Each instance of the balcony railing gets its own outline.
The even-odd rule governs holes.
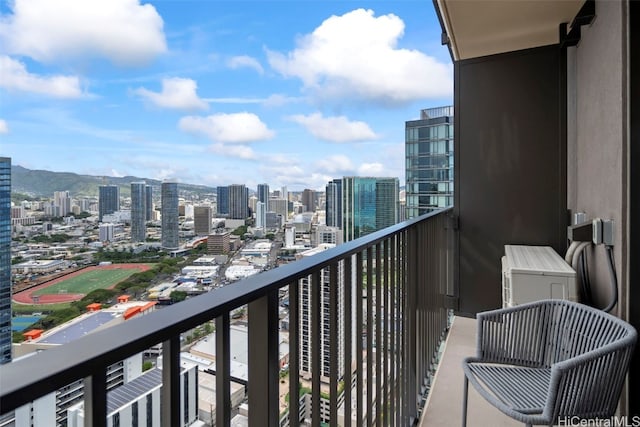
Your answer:
[[[213,319],[216,325],[216,425],[229,427],[231,418],[230,387],[230,312],[248,303],[248,394],[249,422],[251,426],[277,426],[282,415],[279,406],[279,291],[288,287],[290,314],[289,396],[299,396],[301,312],[299,308],[301,279],[310,280],[311,367],[321,366],[320,335],[321,324],[329,325],[329,347],[334,350],[343,339],[344,375],[339,376],[338,351],[331,351],[329,359],[329,416],[333,425],[344,416],[345,424],[407,426],[417,421],[434,368],[435,357],[448,325],[449,312],[445,307],[445,298],[452,293],[452,232],[449,226],[449,210],[442,210],[393,226],[293,263],[263,273],[110,328],[93,333],[70,343],[0,367],[0,412],[6,413],[82,378],[85,385],[85,426],[107,426],[106,368],[113,364],[162,342],[163,364],[162,421],[165,426],[180,426],[180,334]],[[318,368],[312,368],[312,408],[320,408],[322,374]],[[300,425],[300,399],[289,399],[288,415],[290,426]],[[311,409],[311,425],[320,426],[322,411]],[[322,290],[321,276],[328,274],[329,286]],[[330,301],[328,313],[321,309],[325,297]]]

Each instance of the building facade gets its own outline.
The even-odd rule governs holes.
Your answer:
[[[255,224],[256,228],[265,228],[266,226],[266,207],[265,203],[258,201],[256,204],[256,215]]]
[[[11,319],[11,159],[6,157],[0,157],[0,364],[11,362],[11,348],[12,342]]]
[[[99,188],[99,198],[98,202],[99,214],[99,221],[102,221],[105,214],[110,214],[119,210],[120,210],[120,198],[119,187],[115,185],[100,185]],[[83,207],[83,210],[88,210]]]
[[[229,214],[229,188],[226,186],[220,186],[216,188],[217,198],[217,215],[225,217]]]
[[[131,184],[131,242],[144,242],[146,239],[146,196],[145,192],[146,182],[135,182]]]
[[[335,179],[326,184],[326,200],[325,204],[326,218],[326,225],[333,227],[342,227],[342,179]]]
[[[265,212],[269,210],[269,202],[270,194],[269,185],[265,183],[266,184],[258,184],[257,187],[257,195],[258,201],[259,201],[265,204]]]
[[[412,218],[439,209],[453,205],[453,165],[454,161],[453,116],[453,106],[446,106],[421,110],[420,120],[406,121],[405,126],[406,182],[406,218]]]
[[[201,236],[206,236],[211,234],[212,226],[212,208],[209,206],[194,206],[194,230],[196,235]]]
[[[146,185],[145,188],[146,207],[146,212],[145,217],[146,221],[150,221],[154,219],[153,210],[153,190],[151,185]]]
[[[398,223],[399,199],[399,178],[359,177],[344,177],[342,181],[342,228],[345,243],[394,224]]]
[[[330,267],[322,269],[320,279],[320,324],[321,330],[318,342],[311,339],[313,326],[312,321],[312,306],[311,301],[312,295],[312,277],[310,276],[300,279],[299,285],[300,323],[299,327],[300,333],[299,345],[300,349],[300,375],[307,380],[319,373],[321,381],[328,383],[331,375],[330,366],[331,353],[338,352],[338,378],[342,378],[344,374],[344,292],[342,263],[337,263],[337,284],[336,295],[337,301],[333,302],[330,296],[331,291],[330,272]],[[330,339],[332,335],[329,312],[331,303],[337,304],[338,321],[337,338],[337,348],[331,348]],[[299,254],[300,257],[312,256],[328,249],[335,247],[335,244],[322,244],[317,247]],[[316,344],[320,345],[321,366],[313,367],[311,357],[313,351],[312,347]]]
[[[245,219],[249,216],[248,201],[248,190],[244,184],[233,184],[228,186],[229,204],[229,218],[234,219]]]
[[[304,189],[301,198],[301,202],[304,207],[304,211],[310,212],[314,212],[316,208],[316,191],[309,189]]]
[[[179,246],[179,205],[178,184],[175,182],[162,182],[161,191],[161,219],[162,235],[161,239],[163,248],[170,249],[177,249]]]
[[[68,191],[55,191],[54,194],[54,200],[53,204],[56,209],[57,216],[65,216],[71,212],[71,198]]]

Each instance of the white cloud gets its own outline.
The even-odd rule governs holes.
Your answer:
[[[252,113],[242,112],[243,113],[223,114],[225,113],[210,115],[205,117],[199,116],[187,116],[180,119],[179,124],[180,129],[187,132],[205,135],[215,142],[224,143],[238,143],[243,144],[258,141],[270,139],[276,134],[265,125],[258,116]]]
[[[255,153],[252,148],[244,145],[227,145],[218,143],[211,146],[211,151],[217,154],[222,155],[226,157],[233,157],[243,159],[255,159],[256,157]]]
[[[135,90],[135,93],[147,100],[158,107],[185,110],[206,110],[210,107],[203,99],[199,98],[196,92],[197,88],[197,84],[193,79],[179,78],[167,78],[162,80],[162,92],[154,92],[142,87]]]
[[[0,134],[5,134],[9,133],[9,128],[7,123],[4,119],[0,119]]]
[[[1,73],[0,86],[9,90],[14,90],[35,93],[58,98],[65,98],[69,99],[86,97],[90,95],[83,92],[80,86],[80,79],[76,76],[64,76],[60,75],[48,76],[40,76],[28,72],[24,64],[5,55],[0,55],[0,69]]]
[[[293,121],[302,125],[313,135],[319,139],[332,142],[352,142],[370,140],[377,138],[377,136],[365,122],[359,121],[350,121],[345,116],[329,117],[324,117],[319,113],[314,113],[310,115],[296,115],[288,117]]]
[[[311,33],[299,39],[296,49],[286,54],[267,50],[268,61],[275,70],[287,77],[296,77],[302,80],[304,87],[318,97],[328,99],[343,98],[392,104],[403,103],[426,98],[451,96],[453,88],[452,66],[441,62],[419,51],[396,47],[404,32],[404,23],[398,16],[391,14],[375,17],[372,10],[358,9],[340,16],[331,16]]]
[[[142,65],[167,50],[162,18],[151,4],[140,4],[139,0],[56,0],[17,0],[9,3],[13,13],[3,16],[0,22],[0,44],[10,53],[28,56],[40,62],[55,62],[62,60],[89,57],[104,57],[119,65]]]
[[[359,166],[358,171],[359,176],[380,176],[384,173],[385,169],[382,163],[364,163]]]
[[[264,70],[262,66],[259,61],[252,57],[244,55],[241,56],[237,56],[230,58],[227,62],[227,66],[232,69],[245,68],[249,68],[253,69],[260,74],[264,74]]]
[[[354,170],[353,164],[347,156],[343,155],[334,155],[318,160],[316,163],[316,167],[320,169],[324,172],[331,174],[338,172],[350,172]]]

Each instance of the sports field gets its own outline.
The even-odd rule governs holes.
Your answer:
[[[43,289],[36,290],[32,295],[37,296],[48,294],[62,294],[66,293],[75,294],[87,294],[97,289],[106,289],[111,287],[122,281],[138,271],[137,269],[98,269],[88,271],[80,275],[66,279]]]
[[[45,304],[68,302],[79,300],[85,295],[96,289],[106,289],[111,288],[135,273],[148,270],[150,266],[146,264],[113,264],[111,265],[89,267],[16,294],[13,297],[15,302],[21,304],[30,304],[34,303]]]

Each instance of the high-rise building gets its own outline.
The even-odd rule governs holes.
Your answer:
[[[178,211],[179,201],[178,184],[175,182],[169,182],[167,181],[162,183],[161,190],[161,205],[162,247],[169,249],[177,249],[179,246],[179,216]]]
[[[12,343],[11,320],[11,159],[6,157],[0,157],[0,364],[11,362],[11,347]]]
[[[454,145],[453,127],[454,113],[453,106],[446,106],[421,110],[420,120],[406,121],[405,126],[406,181],[406,218],[412,218],[439,209],[453,205],[453,195],[454,185],[453,181]]]
[[[256,228],[265,228],[266,226],[266,212],[265,203],[258,201],[256,204],[256,220],[255,224]]]
[[[105,214],[110,214],[120,210],[120,202],[119,187],[115,185],[99,185],[99,197],[98,201],[99,215],[99,221],[102,221]]]
[[[359,177],[344,177],[342,181],[342,216],[342,227],[345,243],[394,224],[398,223],[399,187],[399,178]]]
[[[196,235],[201,236],[207,236],[211,234],[212,226],[212,208],[209,206],[194,206],[194,230]]]
[[[265,212],[270,210],[269,209],[269,198],[270,196],[269,185],[265,183],[266,184],[258,184],[257,187],[257,193],[258,201],[264,203]]]
[[[342,227],[342,179],[334,179],[327,184],[326,189],[326,201],[325,205],[326,217],[326,225],[334,227]]]
[[[282,185],[281,190],[280,198],[282,198],[287,201],[289,201],[289,198],[287,186],[283,186]]]
[[[54,205],[57,209],[58,216],[65,216],[71,212],[71,198],[68,191],[55,191],[54,194]]]
[[[342,378],[345,370],[344,361],[344,289],[342,269],[342,263],[334,264],[338,269],[337,275],[338,281],[336,285],[337,301],[333,302],[330,298],[331,287],[329,267],[322,269],[320,276],[320,332],[317,339],[311,340],[314,336],[311,311],[312,277],[310,276],[300,279],[299,286],[300,322],[299,328],[300,332],[299,344],[300,348],[300,375],[308,379],[319,373],[321,381],[328,382],[331,374],[330,367],[331,353],[337,353],[339,362],[337,377]],[[337,337],[337,348],[331,348],[330,339],[332,334],[330,322],[330,310],[337,310],[338,316],[337,329],[335,333]],[[336,246],[333,244],[322,244],[317,247],[301,253],[301,257],[311,256]],[[313,345],[320,345],[320,366],[314,368],[311,359]],[[335,306],[331,307],[332,302]]]
[[[229,203],[229,218],[234,219],[245,219],[249,216],[248,201],[248,190],[244,184],[233,184],[228,187]]]
[[[278,214],[286,221],[288,217],[288,203],[286,199],[276,198],[271,198],[269,204],[271,212]]]
[[[302,205],[304,205],[304,210],[307,212],[314,212],[316,208],[316,191],[309,189],[304,189],[302,194],[301,201]]]
[[[146,182],[133,182],[131,185],[131,240],[134,242],[144,242],[146,239],[146,196],[145,192]]]
[[[145,217],[146,221],[151,221],[154,219],[153,212],[153,191],[152,186],[148,185],[145,186],[145,190],[146,206],[145,204],[146,212]]]
[[[229,215],[229,188],[226,186],[220,186],[216,188],[217,194],[217,213],[221,216],[225,216]]]

